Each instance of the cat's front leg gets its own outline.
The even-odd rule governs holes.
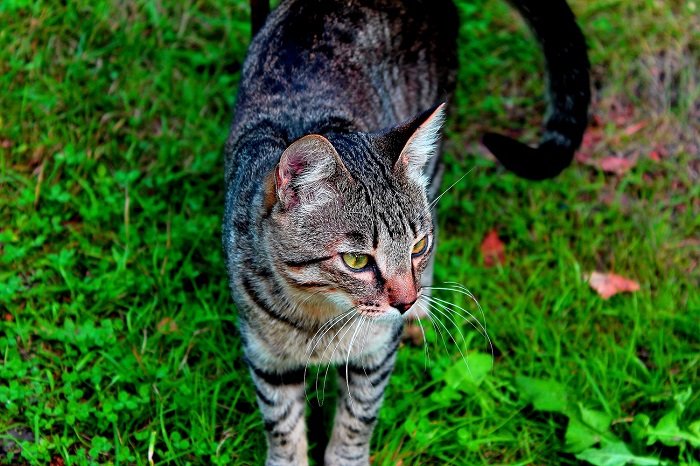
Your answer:
[[[398,338],[388,344],[384,351],[367,360],[339,367],[339,388],[340,394],[336,410],[332,436],[325,453],[325,466],[369,466],[369,446],[371,438],[386,387],[393,369],[399,342]]]
[[[263,369],[261,364],[247,356],[247,360],[255,387],[258,404],[263,417],[267,437],[268,449],[265,466],[308,466],[308,452],[305,419],[305,395],[303,379],[303,370],[279,371],[274,372],[267,369]]]

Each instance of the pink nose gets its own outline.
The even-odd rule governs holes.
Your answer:
[[[399,310],[401,314],[407,312],[417,299],[417,292],[412,277],[410,276],[403,278],[398,278],[398,277],[388,281],[387,286],[388,299],[391,306]]]

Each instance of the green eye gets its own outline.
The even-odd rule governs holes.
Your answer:
[[[428,244],[427,237],[424,237],[414,245],[411,252],[415,257],[424,253],[426,249]]]
[[[369,262],[369,257],[367,254],[349,253],[343,253],[341,257],[346,265],[350,268],[354,270],[360,270],[367,266]]]

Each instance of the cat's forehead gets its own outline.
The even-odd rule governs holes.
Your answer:
[[[411,241],[432,227],[431,218],[425,196],[417,190],[401,191],[386,189],[386,185],[375,189],[367,189],[363,195],[356,195],[353,202],[345,203],[343,215],[347,224],[357,228],[350,231],[361,231],[370,233],[375,243],[380,239],[398,240],[407,238]]]

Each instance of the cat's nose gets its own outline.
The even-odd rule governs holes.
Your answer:
[[[387,288],[386,288],[388,300],[391,306],[397,309],[402,314],[408,311],[418,298],[417,291],[411,275],[405,274],[405,275],[393,277],[387,280]]]
[[[416,299],[412,300],[414,301],[408,302],[391,303],[391,306],[397,309],[402,314],[406,313],[412,306],[416,301]]]

